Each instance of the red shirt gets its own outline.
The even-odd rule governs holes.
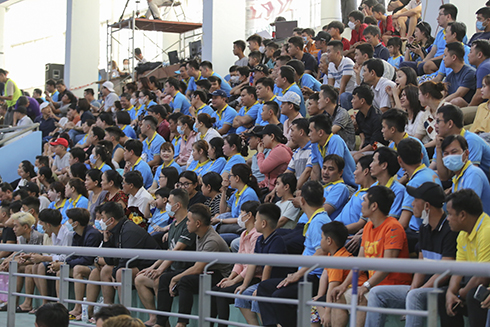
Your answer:
[[[350,44],[353,45],[358,42],[362,41],[365,42],[366,40],[363,34],[364,29],[368,26],[368,25],[364,23],[360,25],[359,30],[360,31],[356,31],[355,29],[351,31],[351,37]]]
[[[164,120],[163,120],[157,128],[157,133],[161,135],[166,141],[169,141],[170,139],[170,132],[169,125],[168,121]]]
[[[351,45],[348,39],[344,38],[343,37],[341,41],[343,44],[343,50],[345,51],[349,50]]]
[[[387,32],[391,32],[394,33],[395,31],[395,30],[392,23],[392,15],[389,15],[388,17],[387,15],[386,26],[384,25],[382,21],[380,21],[378,22],[378,26],[380,29],[381,35],[383,35]]]

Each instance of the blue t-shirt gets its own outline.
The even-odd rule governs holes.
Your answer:
[[[441,56],[445,53],[444,52],[446,46],[445,33],[445,29],[441,29],[437,34],[434,42],[433,45],[437,47],[437,50],[434,56],[435,57]]]
[[[306,108],[304,98],[301,90],[298,85],[295,83],[291,85],[287,91],[283,93],[283,90],[275,85],[274,92],[275,96],[282,96],[289,91],[295,92],[295,93],[299,95],[301,100],[300,107],[300,112],[303,117],[307,116],[306,115]],[[280,118],[281,123],[284,123],[284,121],[288,118],[284,115],[282,115],[281,116],[281,120]],[[283,116],[286,117],[283,122],[283,117]],[[280,102],[279,105],[281,104]]]
[[[146,162],[149,162],[154,159],[155,156],[159,156],[160,152],[161,144],[165,143],[165,139],[159,134],[156,131],[151,139],[147,137],[143,142],[143,144],[142,157],[146,157]]]
[[[66,214],[66,211],[73,208],[82,208],[87,209],[88,207],[88,199],[82,195],[77,201],[73,199],[67,199],[67,200],[62,210],[61,209],[62,218],[61,225],[65,224],[68,220],[68,218]]]
[[[328,185],[328,184],[324,186],[324,192],[325,204],[331,205],[335,210],[330,216],[331,219],[335,220],[336,218],[341,212],[344,207],[344,205],[348,202],[350,194],[348,187],[344,183],[340,182],[341,183],[337,183]]]
[[[315,92],[319,92],[321,90],[321,86],[322,84],[315,78],[312,75],[308,74],[304,74],[301,76],[300,83],[300,87],[304,87],[305,86],[311,89]]]
[[[228,159],[222,171],[222,173],[230,173],[232,168],[235,164],[242,164],[246,163],[245,159],[240,154],[236,154],[229,158]]]
[[[311,256],[322,246],[320,246],[322,235],[322,229],[321,229],[323,225],[332,222],[326,211],[322,211],[314,216],[307,228],[305,236],[304,246],[304,250],[302,255],[307,256]],[[320,277],[323,271],[323,268],[318,268],[309,273],[316,275]]]
[[[144,161],[143,160],[139,160],[139,161],[132,169],[132,170],[136,170],[140,172],[143,177],[145,190],[152,186],[153,176],[150,166]]]
[[[452,191],[453,193],[462,189],[472,189],[480,197],[483,207],[484,212],[488,214],[490,211],[490,184],[486,176],[482,170],[470,163],[464,171],[462,176],[458,179],[456,179],[456,175],[453,179]]]
[[[221,79],[221,83],[220,88],[222,91],[226,92],[227,96],[230,96],[231,88],[230,84],[225,81],[220,75],[215,72],[211,75],[217,77]]]
[[[228,201],[227,200],[227,204],[231,209],[231,213],[233,218],[237,218],[239,217],[242,204],[248,201],[255,201],[259,202],[259,199],[256,193],[253,188],[246,186],[245,185],[245,189],[242,189],[242,194],[238,196],[237,200],[237,195],[238,191],[235,191]]]
[[[163,168],[163,164],[159,166],[158,166],[155,172],[155,174],[153,180],[158,183],[162,168]],[[165,167],[173,167],[177,169],[179,176],[182,171],[182,168],[176,162],[172,160],[172,162],[167,166]]]
[[[261,114],[263,110],[263,108],[264,102],[260,103],[259,104],[258,113],[257,118],[255,122],[255,125],[260,126],[264,126],[268,125],[268,122],[267,121],[263,121],[262,118]],[[281,102],[278,100],[276,95],[274,95],[270,101],[275,101],[279,106],[280,108]],[[279,121],[280,119],[281,123],[284,123],[285,120],[287,120],[287,116],[280,114]],[[269,101],[264,101],[267,102]],[[285,117],[284,119],[282,118]]]
[[[445,81],[448,86],[448,94],[452,94],[456,92],[459,87],[465,87],[470,89],[463,98],[469,104],[475,92],[476,88],[476,69],[466,64],[462,68],[458,73],[452,72],[448,74]]]
[[[48,209],[55,209],[61,212],[63,211],[65,206],[67,205],[68,201],[69,200],[65,199],[60,206],[61,207],[57,207],[55,206],[56,202],[56,201],[51,202],[48,207]]]
[[[226,106],[221,112],[219,115],[217,111],[213,112],[212,117],[215,117],[216,121],[214,125],[214,126],[216,130],[220,130],[225,124],[228,125],[232,126],[233,122],[234,119],[237,114],[236,110],[231,107],[227,105]],[[235,133],[236,129],[232,127],[231,127],[227,134],[231,134]]]
[[[451,68],[447,68],[445,65],[445,60],[443,59],[439,68],[438,73],[444,76],[446,76],[453,71]],[[468,57],[468,55],[471,49],[469,46],[463,44],[464,46],[465,51],[464,60],[465,64],[470,65]]]
[[[189,83],[188,84],[187,91],[191,91],[192,92],[196,90],[197,88],[196,81],[194,77],[190,77]],[[200,72],[197,80],[199,80],[203,79],[203,78]]]
[[[104,163],[103,164],[102,166],[98,168],[103,174],[105,171],[112,170],[112,168],[108,165]]]
[[[134,106],[130,106],[132,107],[128,109],[124,109],[121,111],[127,111],[130,116],[130,117],[132,121],[136,119],[137,118],[136,115],[136,110]]]
[[[407,184],[407,186],[411,186],[417,188],[421,185],[426,182],[433,182],[438,184],[442,187],[441,181],[436,173],[431,169],[422,164],[414,172]],[[413,208],[412,203],[414,199],[406,190],[403,201],[402,210],[413,212]],[[412,215],[409,226],[412,230],[417,231],[419,230],[422,220],[421,218],[417,218]]]
[[[181,139],[180,133],[179,135],[175,135],[171,142],[174,147],[174,159],[178,157],[180,153],[180,137]]]
[[[427,151],[424,145],[418,138],[410,136],[407,136],[419,142],[421,146],[422,162],[424,164],[428,167],[430,164],[430,159],[429,159]],[[400,179],[403,177],[405,170],[404,172],[403,168],[400,168],[397,174],[398,179]],[[391,141],[389,145],[387,145],[391,148],[396,150],[394,141]]]
[[[77,144],[77,145],[81,145],[85,144],[86,141],[88,137],[88,132],[87,135],[86,133],[82,139],[80,139],[80,140]]]
[[[400,67],[400,64],[404,61],[404,57],[401,55],[399,55],[399,56],[395,58],[392,56],[389,57],[387,61],[390,64],[397,69],[401,68]]]
[[[143,116],[143,117],[147,115],[147,109],[153,106],[158,104],[152,100],[150,100],[148,104],[149,105],[142,105],[138,111],[137,116]]]
[[[478,88],[482,88],[482,83],[483,79],[486,75],[490,74],[490,59],[486,59],[480,64],[476,70],[476,87]]]
[[[127,137],[133,139],[137,139],[136,133],[135,132],[133,128],[129,125],[124,125],[122,129],[121,129]]]
[[[357,190],[346,204],[340,213],[335,220],[344,223],[346,226],[350,224],[357,223],[362,217],[361,209],[363,200],[366,193],[368,189],[363,189],[359,186]]]
[[[257,102],[251,106],[248,110],[246,106],[241,107],[237,115],[238,116],[244,117],[245,115],[249,116],[252,120],[252,122],[256,121],[258,116],[260,116],[262,108],[262,105]],[[236,129],[236,134],[239,134],[247,130],[247,128],[243,126],[241,126]]]
[[[185,95],[178,91],[175,95],[171,102],[170,101],[169,105],[173,110],[173,112],[180,112],[184,114],[185,115],[190,115],[189,110],[189,109],[191,105],[187,99]]]
[[[355,162],[345,142],[340,136],[332,133],[330,139],[326,145],[325,156],[329,154],[336,154],[343,158],[345,162],[345,165],[343,173],[343,178],[346,184],[356,187],[357,185],[354,180],[354,173],[356,166]],[[317,165],[322,166],[324,157],[320,151],[318,143],[312,143],[311,150],[311,161],[312,165]]]
[[[148,231],[149,235],[150,234],[154,231],[154,226],[164,227],[170,224],[171,219],[166,211],[164,210],[155,209],[151,218],[149,222]]]
[[[226,166],[227,162],[227,160],[223,157],[221,157],[211,162],[209,166],[205,167],[201,173],[202,176],[209,172],[215,172],[221,175],[225,166]]]
[[[401,215],[403,200],[404,200],[405,190],[406,190],[404,186],[396,180],[393,180],[392,184],[390,185],[390,189],[394,192],[395,196],[395,199],[391,207],[390,211],[389,216],[399,219]],[[379,185],[379,181],[372,185],[374,186]]]
[[[62,100],[59,97],[59,93],[60,92],[56,91],[52,94],[51,98],[53,101],[54,102],[59,102]]]
[[[202,107],[198,108],[196,112],[196,116],[202,113],[206,113],[210,115],[211,117],[214,112],[214,110],[209,106],[205,104]]]
[[[191,162],[187,169],[189,171],[194,171],[198,176],[202,176],[203,171],[207,171],[206,172],[208,171],[204,169],[208,168],[212,163],[212,161],[211,160],[207,160],[204,164],[199,166],[199,161],[197,160],[195,160]]]

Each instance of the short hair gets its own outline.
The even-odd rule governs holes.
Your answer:
[[[348,15],[348,17],[352,17],[355,21],[360,21],[362,24],[364,21],[364,15],[361,11],[357,10],[352,10]]]
[[[373,36],[378,36],[378,38],[381,34],[379,27],[373,25],[369,25],[364,29],[363,34],[364,36],[369,34]]]
[[[437,114],[441,113],[443,117],[445,123],[446,123],[451,120],[457,128],[463,128],[464,124],[464,115],[462,110],[458,107],[452,104],[448,104],[441,107],[437,109]]]
[[[257,99],[257,97],[256,88],[252,86],[246,86],[242,88],[241,91],[245,90],[246,91],[248,95],[251,95],[255,98],[253,99]]]
[[[100,210],[102,213],[105,212],[106,216],[110,218],[114,218],[115,220],[119,220],[123,218],[124,216],[124,211],[120,203],[114,202],[106,202],[101,206]]]
[[[55,81],[51,79],[47,80],[45,84],[51,86],[55,87],[56,85]]]
[[[364,23],[368,25],[369,26],[376,26],[378,22],[373,16],[365,16],[364,21]]]
[[[86,159],[86,154],[84,150],[82,148],[74,147],[75,148],[71,148],[69,152],[74,159],[78,159],[79,162],[83,163]]]
[[[372,11],[375,12],[380,13],[384,15],[386,12],[385,6],[383,4],[379,3],[377,4],[372,7]]]
[[[22,205],[24,205],[30,209],[33,209],[37,215],[38,212],[39,214],[40,202],[40,201],[38,197],[30,196],[27,197],[21,200],[22,201]]]
[[[305,118],[298,118],[294,120],[293,120],[291,124],[296,126],[297,129],[300,129],[304,131],[306,137],[309,133],[309,120]]]
[[[272,78],[266,77],[262,77],[256,81],[256,85],[261,84],[265,87],[269,87],[272,91],[274,88],[274,80]]]
[[[141,55],[141,53],[142,53],[140,48],[136,48],[135,47],[134,52],[136,55]]]
[[[56,81],[56,85],[65,85],[63,80],[61,79],[60,79]]]
[[[298,48],[302,50],[304,46],[304,42],[302,38],[302,37],[297,36],[293,36],[288,39],[288,43],[289,43]]]
[[[279,104],[277,102],[273,101],[269,101],[264,103],[264,106],[267,106],[268,109],[273,111],[274,114],[277,118],[279,115]]]
[[[446,204],[450,202],[452,203],[452,207],[458,214],[462,211],[464,211],[471,215],[478,217],[483,213],[483,209],[482,204],[480,197],[476,194],[474,190],[470,189],[462,189],[449,195],[446,200]]]
[[[104,321],[112,317],[122,315],[130,315],[129,309],[128,311],[125,306],[121,304],[113,304],[105,307],[100,307],[99,312],[95,313],[94,318],[96,321],[100,319]]]
[[[456,39],[461,43],[466,35],[467,28],[465,24],[462,22],[450,22],[449,21],[448,26],[450,26],[451,32],[452,34],[456,34]]]
[[[324,201],[323,192],[323,186],[317,181],[309,181],[305,183],[304,183],[301,189],[301,195],[304,199],[307,204],[312,207],[318,207],[323,206]]]
[[[260,218],[265,219],[272,229],[275,229],[279,220],[281,216],[281,210],[276,204],[272,203],[262,203],[257,209],[257,213],[262,217]]]
[[[441,147],[442,151],[446,151],[445,150],[449,145],[455,141],[458,141],[463,151],[465,151],[469,148],[467,140],[461,135],[457,134],[453,134],[455,135],[449,135],[445,137],[441,145]]]
[[[176,202],[179,202],[186,209],[189,203],[189,197],[188,192],[184,189],[173,189],[170,193],[170,195],[173,195],[176,200]]]
[[[167,187],[163,187],[158,189],[155,191],[155,196],[160,196],[162,198],[166,198],[168,199],[171,190]]]
[[[168,117],[167,120],[171,120],[176,123],[181,116],[183,116],[183,113],[179,112],[175,112],[171,113]]]
[[[361,166],[362,170],[369,169],[370,171],[370,164],[371,164],[373,160],[373,156],[372,154],[370,155],[365,155],[361,157],[358,161],[358,162]]]
[[[93,88],[88,88],[84,89],[84,91],[85,92],[92,95],[93,96],[95,94]]]
[[[71,208],[66,211],[66,216],[74,222],[79,222],[82,227],[84,227],[88,225],[91,217],[90,213],[87,209],[83,208]],[[44,209],[43,212],[45,211]]]
[[[270,42],[266,47],[273,48],[271,49],[276,50],[280,47],[279,46],[278,44],[274,42]]]
[[[287,66],[284,66],[280,67],[280,77],[284,78],[291,84],[295,82],[295,71],[293,67],[285,65]]]
[[[444,15],[450,15],[453,21],[454,19],[454,22],[457,18],[458,10],[458,8],[452,4],[444,4],[439,7],[440,11],[442,8]]]
[[[51,225],[56,227],[60,225],[62,221],[63,218],[59,210],[55,209],[45,209],[40,212],[38,219],[43,222],[51,224]]]
[[[324,224],[322,227],[322,231],[325,237],[325,238],[329,237],[334,241],[337,246],[342,247],[343,247],[346,242],[349,235],[349,233],[346,226],[342,222],[338,221],[332,221],[332,222]]]
[[[295,174],[289,173],[283,173],[278,176],[278,180],[280,178],[282,183],[285,185],[288,185],[290,190],[292,194],[294,194],[297,188],[297,179]]]
[[[302,30],[302,33],[305,33],[311,36],[314,36],[315,35],[315,31],[311,28],[306,28]]]
[[[310,118],[309,121],[310,124],[313,123],[316,130],[322,130],[327,134],[331,134],[332,132],[332,122],[331,118],[325,115],[317,115],[315,116]]]
[[[190,68],[194,68],[196,70],[200,69],[199,68],[199,62],[196,60],[195,59],[188,61],[187,64]]]
[[[342,52],[343,50],[343,43],[341,41],[337,40],[332,40],[328,42],[327,46],[331,46],[333,47],[335,51],[339,51]]]
[[[379,210],[385,215],[389,215],[391,207],[395,199],[395,195],[393,191],[389,188],[385,186],[378,185],[372,187],[367,190],[366,197],[370,204],[377,203]]]
[[[47,327],[51,326],[64,327],[69,327],[69,315],[68,310],[65,306],[60,303],[48,303],[36,309],[35,315],[36,317],[35,322],[38,327]]]
[[[252,58],[253,58],[259,61],[260,61],[262,57],[262,53],[261,55],[260,51],[255,50],[255,51],[250,52],[249,56],[247,57]]]
[[[324,157],[323,162],[324,163],[328,161],[332,161],[336,166],[338,170],[339,171],[343,171],[343,170],[345,166],[345,161],[343,158],[336,154],[328,154],[328,155]]]
[[[463,61],[464,60],[465,52],[464,46],[459,42],[454,42],[446,44],[446,47],[448,51],[449,55],[454,55],[461,61]]]
[[[191,213],[206,226],[209,226],[211,223],[211,212],[209,207],[201,203],[198,203],[193,205],[187,210]]]
[[[396,37],[393,37],[389,39],[387,43],[387,47],[392,46],[395,48],[397,48],[401,49],[402,45],[402,42],[400,38]]]
[[[195,96],[199,97],[199,98],[202,102],[206,103],[208,99],[206,93],[200,90],[195,90],[192,94]]]
[[[242,67],[238,67],[237,70],[239,74],[243,76],[247,76],[247,78],[250,74],[250,68],[248,66],[244,66]],[[260,52],[259,53],[260,55]]]
[[[368,71],[369,72],[374,71],[377,77],[382,77],[384,73],[384,65],[382,60],[381,59],[373,58],[364,62],[363,65]]]
[[[353,89],[352,94],[357,96],[360,99],[364,99],[367,105],[371,106],[374,99],[374,94],[371,88],[366,85],[361,85]]]
[[[9,206],[9,210],[13,213],[20,213],[22,205],[22,202],[18,200],[16,201],[11,202]],[[32,223],[29,225],[31,226],[35,223],[35,219],[31,214],[27,214],[34,219]],[[12,218],[14,218],[13,215]]]
[[[472,42],[472,47],[474,46],[477,51],[482,53],[484,57],[489,58],[490,58],[490,44],[489,40],[484,39],[480,39]],[[490,8],[484,7],[487,8],[490,12]]]
[[[262,37],[257,34],[252,34],[254,35],[249,36],[246,41],[249,42],[251,41],[256,42],[260,45],[262,42]]]
[[[488,7],[483,7],[481,8],[475,13],[476,15],[480,14],[481,15],[486,19],[490,18],[490,8]],[[474,40],[473,43],[471,44],[474,44]]]
[[[405,164],[410,165],[415,165],[421,163],[421,155],[422,147],[420,141],[410,138],[405,138],[399,142],[397,148],[399,156]]]
[[[117,111],[115,115],[116,115],[116,119],[118,124],[125,125],[129,125],[131,122],[131,118],[128,112],[120,110],[121,111]]]
[[[211,88],[211,84],[210,80],[206,79],[203,79],[195,81],[196,85],[206,90],[207,92]],[[215,76],[211,76],[209,77],[213,77]],[[179,113],[181,112],[176,112]]]
[[[100,127],[96,126],[92,126],[92,131],[93,135],[97,137],[99,141],[104,139],[105,135],[105,130]]]
[[[373,58],[374,53],[374,49],[372,45],[368,43],[364,43],[359,45],[356,47],[356,50],[359,50],[363,55],[366,54],[367,54],[368,58]]]
[[[49,167],[49,158],[48,156],[38,155],[40,156],[36,156],[36,160],[38,160],[39,164],[44,166]]]
[[[135,171],[130,171],[125,174],[124,175],[124,180],[126,184],[133,184],[134,187],[138,189],[140,189],[144,184],[144,180],[142,175],[140,171],[134,170]]]
[[[336,105],[337,101],[339,94],[337,90],[332,86],[327,84],[323,84],[321,87],[320,93],[322,93],[324,97],[329,98],[332,103]]]
[[[123,131],[118,127],[114,126],[110,126],[105,130],[110,136],[114,137],[117,142],[119,142],[120,138],[124,137],[125,135]]]
[[[330,29],[335,28],[333,29],[338,29],[340,34],[342,34],[343,33],[345,28],[343,23],[339,21],[331,21],[327,26],[327,30]]]
[[[125,147],[127,151],[133,151],[136,156],[139,157],[141,156],[143,148],[143,145],[141,141],[132,139],[130,139],[125,142],[124,147]]]
[[[292,59],[291,56],[287,55],[282,55],[276,58],[276,62],[279,61],[285,63],[286,63]]]
[[[174,77],[169,77],[166,81],[165,83],[168,83],[169,86],[174,87],[174,89],[178,91],[179,89],[180,83],[178,79]]]
[[[246,47],[246,43],[242,40],[237,40],[232,43],[237,47],[240,48],[242,52],[244,51]]]
[[[300,76],[304,74],[305,70],[305,66],[303,62],[297,59],[292,59],[286,63],[286,65],[291,66],[296,72],[296,74]]]
[[[386,125],[388,125],[389,128],[394,127],[399,132],[404,132],[405,130],[405,126],[406,126],[408,122],[407,113],[399,109],[390,109],[383,113],[381,118],[385,121]]]
[[[387,170],[389,175],[392,176],[396,175],[400,168],[400,166],[398,162],[398,154],[394,149],[387,147],[380,147],[375,150],[374,154],[378,153],[378,160],[379,164],[387,163]]]
[[[9,184],[11,183],[4,182],[2,184],[1,182],[0,188],[2,192],[6,192],[8,191],[13,192],[13,189],[11,185]]]
[[[104,321],[103,326],[106,327],[143,327],[146,325],[138,318],[134,318],[130,316],[132,315],[119,315],[111,317]]]
[[[209,61],[202,61],[199,65],[200,68],[204,68],[211,69],[212,71],[213,67],[213,66],[211,62]]]
[[[148,124],[153,130],[157,130],[156,129],[158,125],[158,121],[155,117],[148,115],[146,115],[143,119],[144,123]]]

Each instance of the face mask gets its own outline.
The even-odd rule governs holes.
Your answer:
[[[262,53],[266,52],[265,51],[265,47],[264,46],[260,46],[259,48],[259,52]]]
[[[479,21],[476,22],[476,27],[477,29],[482,31],[485,30],[485,25],[484,27],[483,22]]]
[[[464,165],[463,158],[463,154],[459,155],[455,154],[457,155],[448,155],[445,157],[443,159],[444,166],[448,169],[454,172],[460,170]]]
[[[36,227],[37,231],[40,233],[44,234],[45,232],[43,226],[38,223]]]
[[[74,230],[73,225],[68,223],[69,222],[65,223],[65,226],[69,232],[73,232]]]
[[[305,44],[306,43],[308,42],[307,37],[302,37],[302,38]]]
[[[108,226],[109,226],[111,225],[107,225],[106,222],[105,222],[101,220],[100,221],[100,230],[102,231],[106,231]]]
[[[177,126],[177,130],[180,135],[183,135],[184,133],[184,131],[181,126]]]
[[[246,227],[245,223],[246,225],[246,221],[248,221],[248,219],[244,221],[243,218],[244,215],[239,215],[238,219],[237,220],[237,224],[238,224],[240,228],[244,228]]]
[[[37,175],[39,170],[37,166],[34,166],[34,170]]]
[[[95,154],[91,154],[89,158],[91,164],[95,164],[96,163],[96,159],[94,155]]]
[[[230,78],[230,82],[233,84],[237,84],[239,81],[239,76],[231,76]]]
[[[430,210],[423,210],[421,216],[422,221],[423,225],[427,225],[429,222],[429,216]]]
[[[96,229],[101,230],[102,230],[100,220],[95,220],[94,225]]]
[[[115,113],[116,112],[116,108],[114,107],[112,107],[111,110],[111,112]]]
[[[145,103],[144,99],[140,98],[138,100],[139,104],[144,105]]]
[[[198,133],[199,131],[197,126],[195,122],[193,126],[193,128],[194,132]]]
[[[136,105],[137,101],[136,99],[132,98],[131,97],[130,102],[132,106]]]
[[[348,27],[352,30],[356,29],[355,28],[355,23],[354,23],[350,21],[348,23]]]
[[[166,206],[166,210],[167,214],[171,217],[174,217],[175,216],[175,212],[171,210],[173,209],[172,208],[173,206],[169,203],[167,203]]]

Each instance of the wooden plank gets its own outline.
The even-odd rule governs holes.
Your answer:
[[[134,20],[137,29],[151,31],[158,31],[170,33],[183,33],[191,31],[202,27],[202,24],[198,23],[180,22],[158,20],[138,18]],[[124,28],[128,29],[132,28],[132,21],[133,20],[130,19],[109,25],[113,28]]]

